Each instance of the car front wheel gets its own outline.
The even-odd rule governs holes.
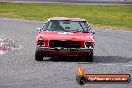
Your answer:
[[[38,50],[36,50],[35,55],[35,60],[38,61],[42,61],[43,59],[43,57]]]
[[[85,56],[85,61],[88,62],[93,62],[93,52],[91,52],[90,55],[89,54],[86,58]]]

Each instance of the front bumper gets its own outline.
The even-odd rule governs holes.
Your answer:
[[[37,49],[37,53],[38,51],[39,53],[44,55],[45,56],[87,56],[91,54],[92,52],[93,54],[93,48],[59,48],[61,47],[53,48],[44,48],[38,47]]]

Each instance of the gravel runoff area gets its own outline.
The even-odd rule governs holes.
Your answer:
[[[4,38],[0,38],[0,54],[4,54],[7,53],[16,49],[20,49],[22,47],[17,41],[10,39]]]
[[[76,75],[76,72],[78,65],[82,65],[82,67],[84,67],[88,73],[93,74],[101,73],[102,74],[107,74],[111,73],[120,74],[128,74],[132,75],[132,32],[124,31],[108,30],[104,30],[96,28],[95,30],[96,32],[95,36],[96,44],[94,52],[94,62],[92,63],[85,62],[79,58],[54,58],[54,60],[50,59],[46,61],[44,61],[38,62],[34,60],[35,46],[35,37],[37,36],[38,32],[36,29],[37,27],[41,27],[43,24],[39,22],[35,22],[31,21],[14,19],[2,18],[0,18],[0,34],[1,38],[5,38],[12,39],[19,42],[23,47],[2,55],[0,55],[0,88],[83,88],[77,84],[75,79]],[[84,88],[130,88],[132,87],[132,83],[128,84],[87,84],[82,87]]]

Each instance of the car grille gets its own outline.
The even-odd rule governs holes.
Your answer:
[[[71,48],[80,48],[81,44],[81,42],[77,41],[63,41],[55,40],[51,40],[50,42],[49,40],[49,45],[51,48],[58,47]]]

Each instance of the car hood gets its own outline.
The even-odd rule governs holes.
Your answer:
[[[88,33],[76,32],[75,33],[71,32],[41,32],[40,34],[39,32],[38,39],[49,40],[65,40],[78,41],[85,41],[94,42],[94,41],[92,33]]]

